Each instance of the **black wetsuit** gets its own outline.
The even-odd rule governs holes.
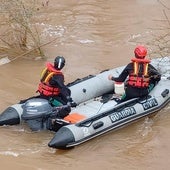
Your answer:
[[[160,80],[161,76],[159,72],[150,64],[148,64],[148,74],[150,78],[149,85],[149,87],[144,87],[138,88],[140,87],[135,87],[125,83],[125,95],[122,97],[121,102],[132,98],[141,97],[147,96],[150,91],[150,87],[152,86],[152,89]],[[129,75],[130,74],[134,72],[134,69],[133,62],[132,62],[128,64],[119,76],[120,77],[113,77],[112,80],[119,82],[124,82]],[[139,74],[143,72],[143,64],[141,64],[139,72]]]
[[[49,84],[53,87],[56,87],[60,89],[60,93],[58,95],[54,96],[45,96],[41,94],[39,95],[43,98],[45,98],[49,100],[51,98],[58,100],[60,102],[65,105],[66,104],[70,101],[68,100],[71,100],[71,96],[70,98],[71,93],[70,89],[64,84],[64,78],[62,74],[55,74],[57,75],[53,75],[53,77],[49,80]]]

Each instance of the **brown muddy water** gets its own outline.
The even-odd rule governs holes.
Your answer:
[[[56,41],[44,48],[48,61],[52,61],[56,55],[63,55],[66,59],[67,63],[64,69],[66,83],[90,74],[96,74],[103,70],[126,64],[133,55],[133,50],[136,45],[140,43],[147,45],[150,55],[156,48],[156,42],[155,38],[163,33],[168,26],[164,11],[170,17],[170,0],[164,0],[160,1],[156,0],[91,0],[82,1],[84,0],[50,0],[46,5],[44,0],[45,5],[40,8],[40,13],[37,21],[37,25],[41,26],[44,39],[52,40],[54,38],[58,37]],[[7,170],[11,169],[16,170],[77,170],[81,169],[98,170],[125,170],[166,170],[170,169],[170,105],[167,105],[164,109],[157,113],[154,117],[141,120],[129,126],[97,138],[84,144],[67,151],[63,151],[52,149],[47,146],[54,134],[51,132],[31,132],[27,127],[21,126],[0,127],[0,166],[2,170]],[[44,66],[45,61],[21,58],[7,64],[0,66],[0,72],[1,78],[0,89],[1,103],[0,108],[2,111],[7,107],[18,102],[20,100],[35,95],[40,76],[40,72]],[[156,53],[154,57],[160,56],[160,53]]]

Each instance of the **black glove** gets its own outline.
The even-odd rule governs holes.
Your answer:
[[[155,75],[150,78],[150,83],[154,84],[155,86],[161,79],[161,75]]]
[[[67,105],[71,107],[76,107],[77,105],[77,103],[73,102],[68,102]]]
[[[72,107],[76,107],[77,105],[77,103],[73,101],[71,97],[69,96],[67,97],[68,103],[66,104]]]
[[[54,119],[57,118],[64,118],[65,117],[70,113],[71,109],[70,105],[63,105],[65,106],[61,106],[61,107],[56,109],[52,112],[55,112],[51,114],[50,117]]]
[[[113,82],[115,79],[115,77],[113,75],[111,79]]]
[[[72,102],[73,101],[71,97],[69,96],[66,97],[68,102]]]
[[[77,105],[77,103],[73,102],[71,102],[70,105],[72,107],[76,107]]]

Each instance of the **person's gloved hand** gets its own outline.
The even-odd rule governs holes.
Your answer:
[[[71,107],[76,107],[77,105],[77,103],[76,103],[72,101],[73,102],[68,102],[67,105]]]
[[[69,96],[67,97],[68,103],[66,104],[72,107],[76,107],[77,105],[77,103],[73,101],[71,97]]]
[[[114,77],[110,74],[108,77],[108,79],[113,81],[114,79]]]
[[[77,103],[73,102],[71,102],[70,105],[72,107],[76,107],[77,105]]]
[[[66,97],[68,102],[72,102],[73,101],[71,97],[69,96]]]

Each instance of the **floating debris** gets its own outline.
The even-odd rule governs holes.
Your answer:
[[[5,58],[1,58],[0,61],[0,65],[2,65],[6,64],[10,62],[10,59],[7,57],[3,57]]]

